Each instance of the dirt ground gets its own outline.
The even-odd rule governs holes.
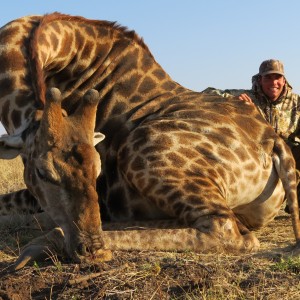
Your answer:
[[[54,256],[50,257],[46,262],[36,262],[16,272],[12,272],[10,268],[20,252],[20,248],[35,236],[40,235],[40,232],[28,229],[23,223],[9,222],[4,225],[0,226],[0,299],[26,300],[31,299],[66,299],[70,300],[85,299],[136,299],[140,300],[163,299],[203,299],[207,300],[226,299],[261,299],[300,300],[300,255],[294,255],[293,248],[294,240],[290,217],[282,210],[277,218],[270,224],[256,233],[261,243],[261,249],[257,253],[223,254],[212,253],[208,254],[157,252],[113,252],[113,259],[109,262],[98,265],[70,264],[60,260]],[[1,168],[0,177],[0,194],[23,188],[21,159],[10,161],[0,161]]]
[[[6,226],[0,229],[0,299],[74,299],[166,299],[291,299],[295,300],[300,299],[300,256],[293,256],[292,247],[294,241],[289,214],[282,213],[268,226],[256,233],[261,243],[261,249],[258,253],[246,254],[197,254],[189,252],[182,253],[156,252],[115,252],[112,261],[98,265],[86,265],[70,264],[59,261],[57,257],[50,257],[48,261],[43,263],[37,262],[17,272],[11,272],[10,267],[17,256],[21,246],[37,234],[21,226]]]

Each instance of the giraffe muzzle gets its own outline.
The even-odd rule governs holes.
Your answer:
[[[105,249],[102,235],[101,234],[91,235],[80,233],[79,236],[79,241],[75,251],[71,256],[73,261],[80,263],[96,263],[111,260],[112,256],[111,251],[106,249]]]

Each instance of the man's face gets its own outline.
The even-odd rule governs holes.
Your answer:
[[[262,76],[261,75],[260,82],[261,86],[264,93],[271,101],[274,101],[278,99],[282,92],[284,88],[285,83],[285,79],[283,75],[277,74],[273,73],[275,74],[269,74]]]

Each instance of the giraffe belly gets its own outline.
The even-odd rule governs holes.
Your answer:
[[[232,209],[236,215],[242,222],[246,226],[250,229],[257,229],[262,227],[266,225],[275,218],[278,213],[285,198],[285,193],[281,181],[277,180],[273,185],[266,186],[262,193],[254,200],[244,205],[240,205]]]

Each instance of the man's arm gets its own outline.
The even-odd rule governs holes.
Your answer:
[[[224,90],[218,89],[211,87],[209,87],[202,91],[202,93],[212,94],[221,96],[225,98],[236,98],[240,100],[242,100],[250,104],[253,104],[253,101],[251,97],[251,92],[250,90],[236,89],[228,89]]]

